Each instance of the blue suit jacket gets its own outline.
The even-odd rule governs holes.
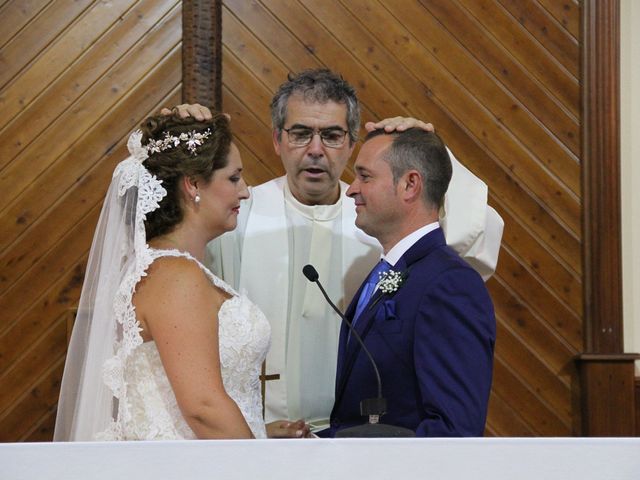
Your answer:
[[[383,395],[387,400],[387,412],[380,422],[415,430],[417,436],[483,436],[491,384],[495,335],[495,320],[492,302],[480,276],[446,244],[443,232],[439,228],[423,237],[404,254],[392,269],[408,274],[402,285],[395,293],[383,294],[378,290],[356,324],[356,328],[376,362],[382,379]],[[333,436],[340,429],[364,423],[368,420],[360,415],[360,400],[377,396],[377,384],[371,364],[354,338],[347,342],[348,328],[342,324],[338,355],[335,403],[331,415],[331,427],[321,436]],[[359,290],[346,312],[346,318],[352,320],[360,294]]]

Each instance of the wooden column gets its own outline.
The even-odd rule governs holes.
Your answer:
[[[620,80],[619,55],[619,0],[582,0],[582,161],[583,211],[584,353],[578,357],[581,383],[582,434],[589,436],[618,436],[635,435],[634,362],[637,356],[632,354],[623,355],[623,338],[620,197],[620,103],[619,84]]]
[[[183,29],[182,52],[182,100],[187,103],[198,103],[222,111],[222,13],[221,0],[182,0],[182,23]]]

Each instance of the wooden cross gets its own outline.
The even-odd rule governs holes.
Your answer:
[[[280,379],[280,374],[266,374],[266,361],[263,361],[261,369],[261,374],[259,377],[261,383],[262,403],[262,412],[264,418],[265,410],[265,404],[266,386],[266,382],[272,380],[276,380]]]

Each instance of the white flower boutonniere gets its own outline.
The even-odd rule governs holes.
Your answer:
[[[404,273],[392,270],[389,270],[380,274],[380,279],[378,283],[378,288],[382,293],[387,294],[393,293],[400,289],[403,284],[406,277]]]

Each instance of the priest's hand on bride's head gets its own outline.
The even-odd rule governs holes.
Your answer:
[[[167,108],[163,108],[160,112],[161,115],[167,115],[176,114],[182,118],[192,117],[200,121],[210,120],[212,117],[212,111],[207,107],[196,103],[194,104],[183,104],[176,106],[171,109]],[[224,114],[230,121],[231,118],[229,114],[225,113]]]
[[[160,111],[161,115],[167,115],[176,114],[182,118],[192,117],[199,121],[211,120],[212,116],[211,110],[207,107],[197,103],[193,104],[183,104],[176,106],[171,109],[164,108]]]
[[[281,420],[276,421],[266,424],[267,436],[270,438],[305,438],[311,436],[310,428],[305,422],[303,418],[294,422],[293,421]]]

